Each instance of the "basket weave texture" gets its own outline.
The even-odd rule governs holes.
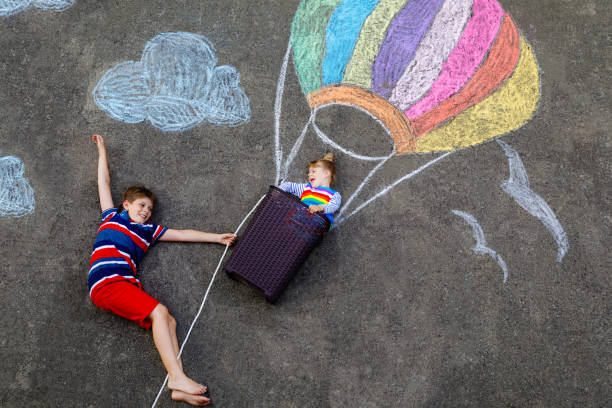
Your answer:
[[[300,202],[299,198],[271,185],[270,188],[241,237],[224,268],[231,277],[248,282],[262,291],[269,301],[275,302],[315,246],[319,244],[330,228],[330,222],[324,215],[311,213],[306,205]]]

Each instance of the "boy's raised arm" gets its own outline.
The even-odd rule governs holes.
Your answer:
[[[113,208],[114,206],[111,193],[110,184],[110,177],[105,146],[102,136],[96,134],[92,136],[92,140],[96,143],[98,150],[99,157],[98,162],[98,187],[101,210],[103,211],[109,208]]]

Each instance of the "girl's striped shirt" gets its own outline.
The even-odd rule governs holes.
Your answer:
[[[136,271],[137,265],[142,259],[150,247],[166,232],[167,228],[151,223],[139,224],[130,219],[126,209],[119,214],[117,208],[109,208],[101,213],[101,223],[93,246],[88,277],[89,295],[103,286],[116,281],[128,281],[142,287],[141,283],[136,277]]]
[[[314,187],[309,183],[303,183],[283,182],[280,186],[281,189],[300,197],[301,202],[309,206],[312,205],[323,205],[324,209],[324,214],[330,221],[333,225],[333,213],[337,211],[341,204],[341,196],[339,192],[327,187]]]

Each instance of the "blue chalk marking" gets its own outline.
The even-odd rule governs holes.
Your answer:
[[[7,16],[19,13],[31,7],[35,7],[44,10],[62,11],[72,6],[76,3],[76,0],[0,0],[0,16]]]
[[[525,210],[531,215],[539,219],[552,235],[557,245],[557,262],[561,262],[569,248],[569,244],[568,237],[553,211],[544,199],[531,189],[528,176],[518,153],[506,143],[497,138],[497,143],[501,146],[507,158],[509,167],[509,178],[501,183],[502,189],[509,195]]]
[[[506,283],[508,278],[508,269],[506,264],[502,257],[495,251],[487,246],[485,236],[481,226],[475,218],[471,214],[457,210],[452,210],[452,213],[464,219],[471,226],[473,235],[476,241],[476,245],[472,249],[473,252],[480,255],[488,255],[497,261],[503,273],[503,283]]]
[[[203,36],[190,33],[178,32],[176,33],[161,33],[147,43],[140,61],[128,61],[120,63],[105,73],[93,91],[94,102],[114,119],[128,123],[136,123],[147,120],[158,129],[165,131],[184,131],[206,122],[218,125],[236,126],[249,121],[251,113],[249,100],[240,85],[240,75],[232,66],[216,66],[217,62],[214,46]]]
[[[27,180],[23,177],[24,169],[23,164],[19,158],[10,156],[0,157],[0,216],[9,216],[17,218],[33,212],[35,207],[35,203],[33,190]]]
[[[326,50],[322,65],[323,84],[327,85],[340,82],[344,76],[345,69],[352,56],[354,48],[358,39],[362,26],[366,19],[373,11],[378,4],[380,0],[344,0],[337,8],[328,23],[326,37]]]

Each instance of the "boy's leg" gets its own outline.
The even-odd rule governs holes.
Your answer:
[[[173,351],[175,356],[178,356],[179,354],[180,349],[178,344],[178,340],[176,334],[176,321],[173,317],[173,316],[169,314],[169,331],[171,334],[171,338]],[[176,359],[178,363],[181,370],[183,370],[182,361],[183,360],[179,357]]]
[[[167,308],[163,304],[158,304],[153,310],[149,316],[152,323],[152,327],[154,342],[168,374],[168,387],[173,390],[181,391],[188,394],[198,395],[206,392],[206,387],[197,383],[185,375],[182,369],[182,364],[176,359],[178,352],[178,342],[176,338],[176,325],[173,318],[169,313]]]
[[[176,390],[173,390],[171,396],[172,399],[176,401],[182,401],[194,406],[205,406],[210,403],[210,399],[202,395],[198,395],[188,394],[184,392]],[[178,340],[176,335],[172,336],[172,343],[174,354],[178,355],[180,350],[178,344]],[[170,333],[176,333],[176,321],[170,314],[169,327]],[[177,361],[182,371],[182,362],[180,356]]]

